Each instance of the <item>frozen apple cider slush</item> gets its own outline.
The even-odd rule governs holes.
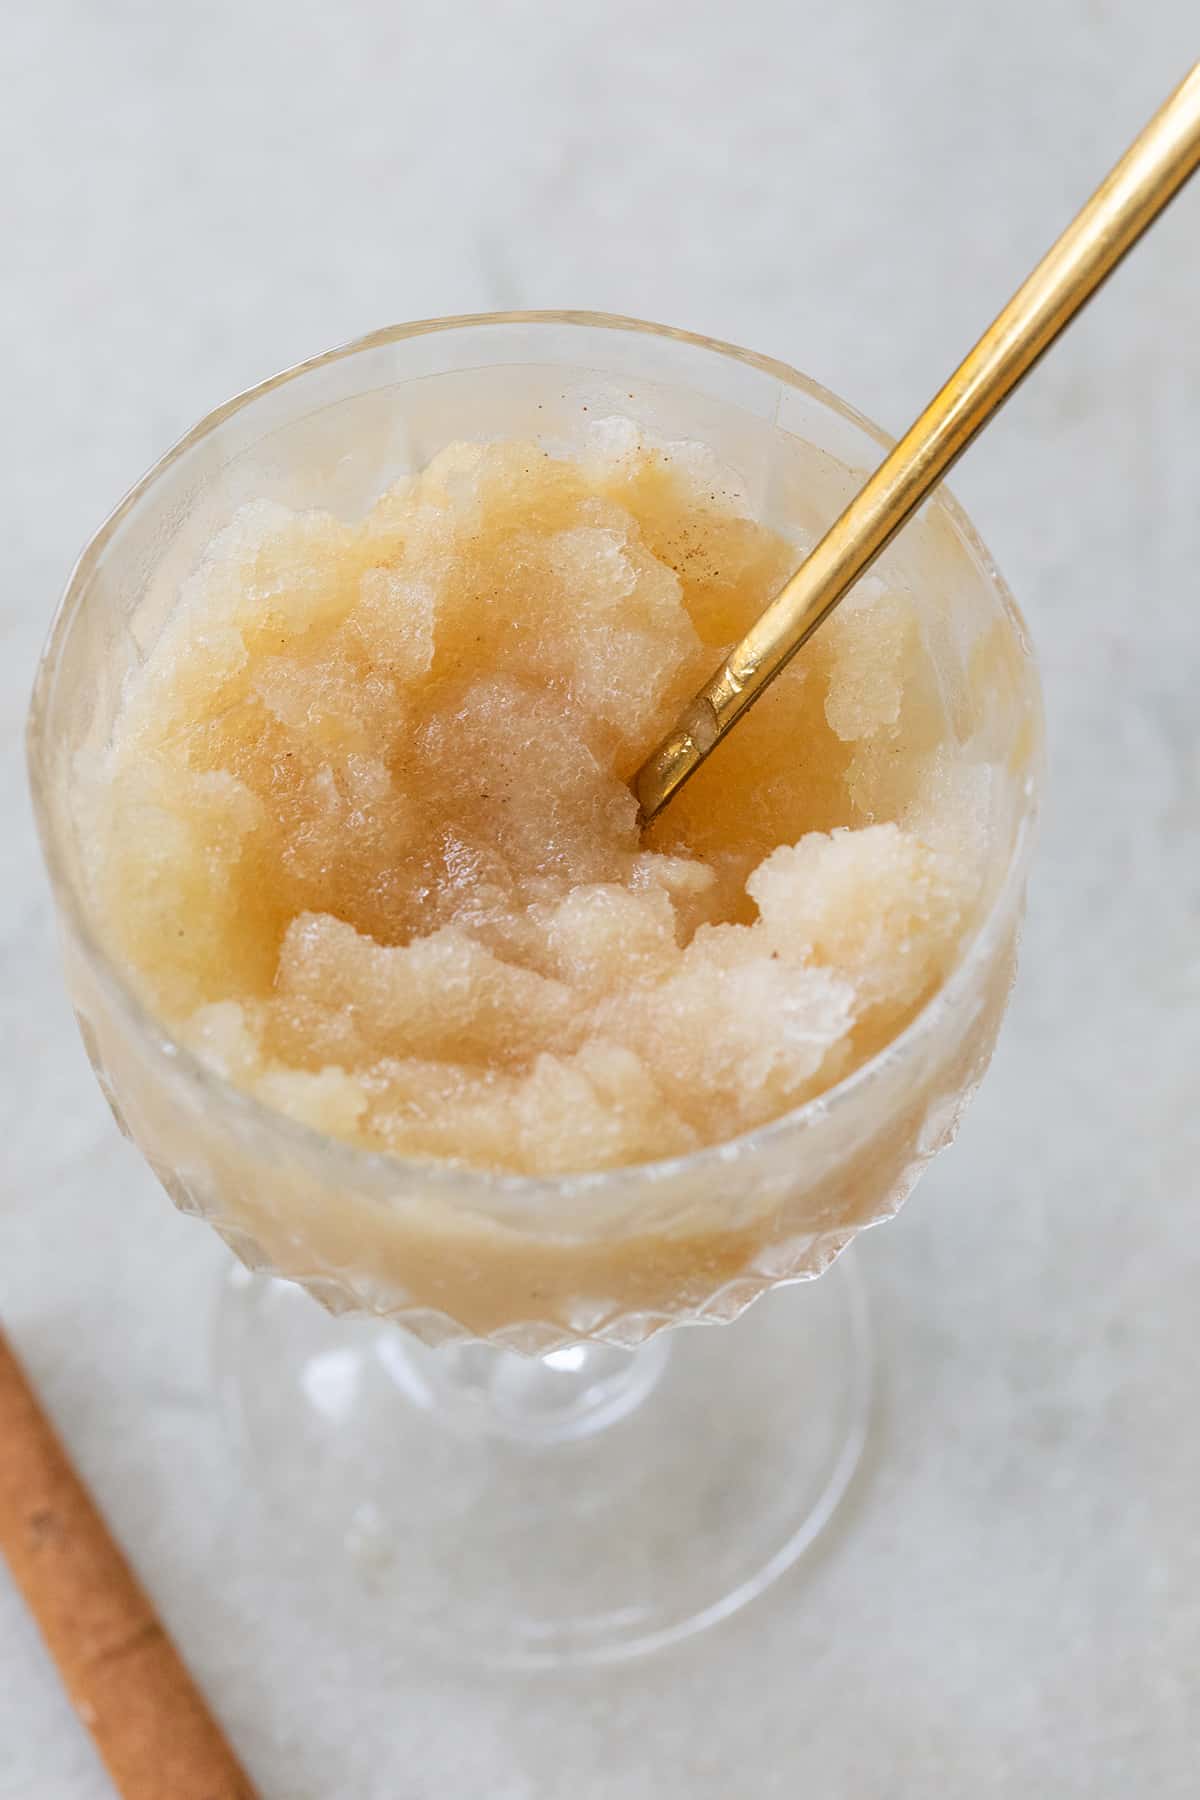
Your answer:
[[[895,1033],[943,975],[978,890],[977,854],[964,820],[947,814],[913,598],[870,586],[838,616],[713,765],[642,843],[628,775],[724,646],[760,611],[795,562],[794,546],[749,518],[719,468],[693,444],[567,461],[525,444],[450,445],[421,474],[390,489],[362,523],[251,505],[218,538],[124,702],[100,781],[95,879],[114,944],[172,1028],[223,1074],[304,1123],[394,1153],[543,1175],[663,1158],[736,1136],[827,1088]]]
[[[250,499],[211,540],[142,660],[127,673],[107,741],[77,760],[74,803],[104,945],[172,1036],[228,1083],[316,1134],[430,1170],[431,1187],[391,1209],[299,1172],[304,1155],[282,1160],[274,1193],[239,1164],[236,1148],[214,1145],[204,1180],[221,1190],[213,1209],[284,1272],[358,1270],[360,1291],[440,1310],[470,1330],[612,1310],[664,1315],[732,1279],[776,1236],[832,1246],[886,1204],[930,1147],[926,1115],[986,1058],[1003,1003],[1008,962],[930,1083],[925,1067],[879,1133],[859,1132],[789,1221],[780,1170],[751,1194],[686,1181],[689,1154],[734,1141],[840,1084],[904,1030],[942,985],[983,912],[994,863],[995,763],[930,652],[920,592],[870,576],[652,828],[642,834],[628,777],[720,654],[761,610],[803,553],[804,533],[758,517],[737,473],[701,442],[656,438],[626,418],[591,416],[569,448],[507,438],[449,443],[356,516]],[[537,1232],[439,1200],[434,1171],[563,1181]],[[660,1163],[671,1223],[629,1206],[597,1233],[585,1199],[597,1173]],[[994,629],[974,647],[976,680],[1004,671]]]

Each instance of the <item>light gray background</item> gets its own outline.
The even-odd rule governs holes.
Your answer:
[[[735,1622],[650,1666],[532,1683],[463,1678],[391,1658],[313,1615],[301,1583],[262,1563],[208,1386],[212,1302],[223,1253],[202,1229],[174,1215],[103,1109],[62,999],[18,747],[33,658],[73,554],[125,487],[199,414],[268,372],[385,321],[485,307],[576,305],[641,314],[736,340],[800,365],[892,428],[901,427],[1186,66],[1200,43],[1195,0],[1010,0],[1002,8],[907,0],[455,4],[13,0],[0,31],[3,375],[0,1027],[0,1309],[51,1409],[269,1800],[666,1797],[1193,1796],[1200,1787],[1199,1175],[1200,637],[1200,189],[1185,197],[959,472],[955,484],[1027,611],[1043,660],[1054,760],[1020,986],[995,1068],[963,1132],[900,1222],[863,1242],[883,1363],[878,1430],[851,1505],[820,1554]],[[0,1797],[96,1800],[109,1790],[15,1596],[0,1576]]]

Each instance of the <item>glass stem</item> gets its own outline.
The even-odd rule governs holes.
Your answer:
[[[380,1335],[376,1351],[387,1372],[410,1401],[439,1414],[455,1430],[528,1444],[556,1444],[591,1436],[631,1413],[656,1386],[671,1351],[664,1332],[634,1351],[582,1342],[534,1358],[487,1343],[467,1342],[428,1348],[398,1328]]]

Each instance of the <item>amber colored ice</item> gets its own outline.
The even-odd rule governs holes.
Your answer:
[[[982,854],[971,787],[952,758],[914,598],[868,578],[643,840],[627,780],[677,709],[795,564],[798,549],[754,520],[735,486],[699,446],[652,447],[614,427],[590,456],[563,461],[528,443],[454,444],[355,523],[263,503],[245,508],[215,541],[126,695],[91,803],[92,878],[109,945],[174,1032],[226,1077],[306,1125],[400,1155],[547,1175],[652,1160],[731,1138],[822,1093],[898,1032],[946,974],[977,901]]]

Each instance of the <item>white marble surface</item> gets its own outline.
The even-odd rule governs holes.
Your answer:
[[[946,1796],[1185,1800],[1200,1787],[1199,1079],[1200,673],[1200,187],[1182,202],[961,470],[956,486],[1028,611],[1044,663],[1054,762],[1021,983],[996,1066],[963,1132],[902,1219],[863,1244],[884,1365],[877,1431],[851,1504],[820,1554],[734,1623],[649,1667],[527,1682],[457,1677],[349,1640],[258,1552],[208,1386],[211,1305],[223,1253],[202,1229],[174,1215],[104,1112],[61,997],[18,751],[34,654],[73,553],[122,490],[196,415],[272,369],[390,319],[509,305],[585,305],[671,320],[781,355],[898,428],[1197,50],[1195,0],[1012,0],[1004,7],[694,0],[424,4],[44,0],[7,9],[0,52],[7,227],[0,307],[5,350],[0,945],[1,1317],[265,1794],[273,1800],[523,1800],[810,1795],[829,1800]],[[0,1578],[1,1800],[96,1800],[109,1790],[14,1594]]]

